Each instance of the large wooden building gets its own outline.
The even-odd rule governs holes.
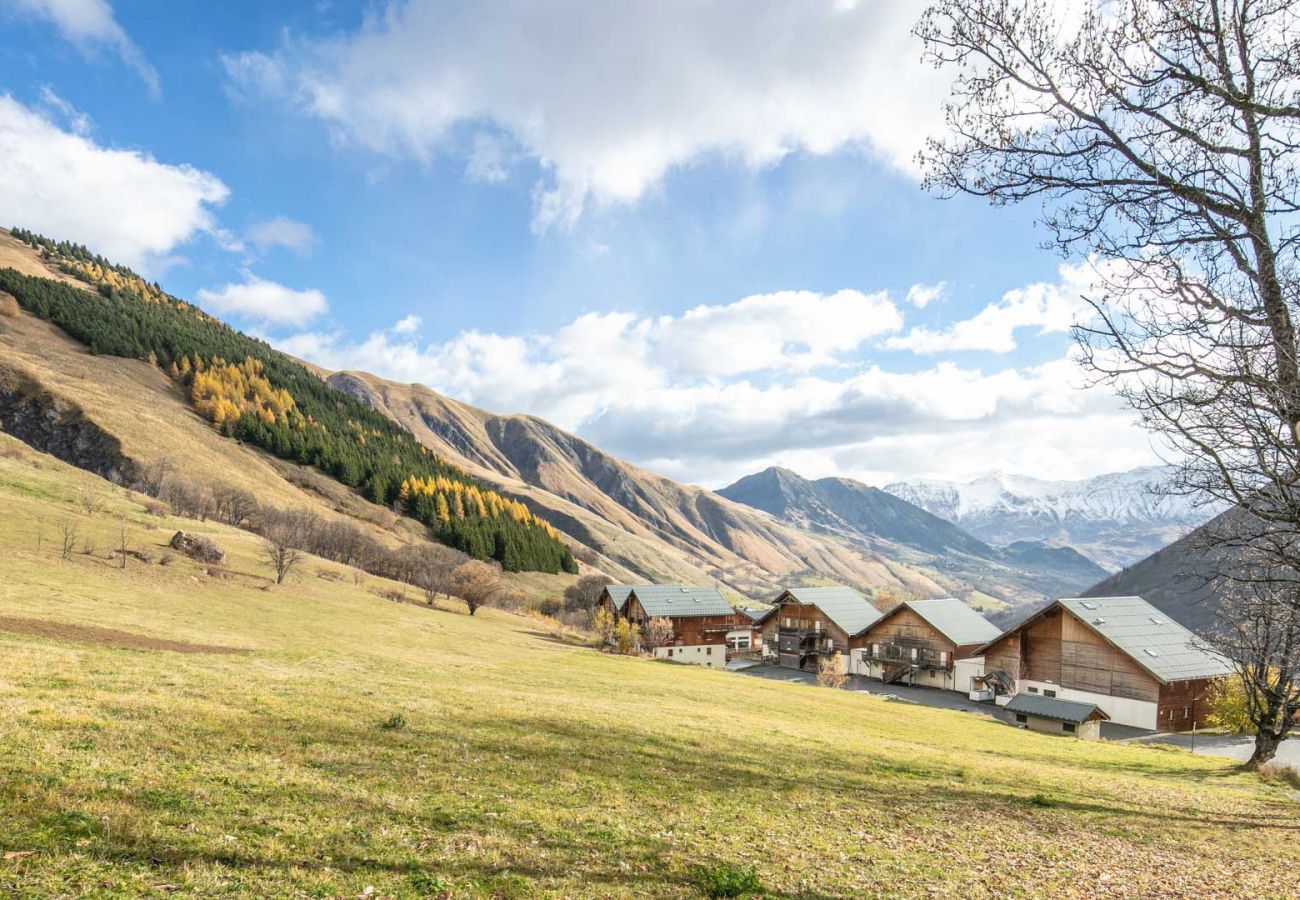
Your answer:
[[[773,608],[760,621],[764,643],[770,648],[775,648],[778,664],[787,668],[816,670],[824,658],[837,658],[843,671],[848,671],[849,638],[880,618],[881,612],[860,593],[848,587],[821,587],[817,588],[793,588],[783,591],[773,602]]]
[[[958,663],[973,656],[980,645],[999,634],[998,628],[956,597],[902,601],[850,639],[851,672],[888,683],[902,683],[968,692],[969,676],[962,676]]]
[[[1034,613],[980,648],[985,665],[980,687],[1002,705],[1019,692],[1095,704],[1115,723],[1162,731],[1183,731],[1206,725],[1208,681],[1233,671],[1227,660],[1203,648],[1192,633],[1138,596],[1061,599]]]
[[[750,618],[736,611],[714,587],[672,584],[668,585],[607,585],[598,604],[639,627],[644,634],[650,619],[663,617],[669,621],[673,629],[673,636],[665,645],[654,649],[653,656],[675,661],[720,668],[726,665],[729,638],[736,641],[741,634],[748,638],[753,632]]]

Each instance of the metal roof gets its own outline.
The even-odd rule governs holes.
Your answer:
[[[798,603],[816,606],[822,613],[849,636],[856,634],[878,621],[883,615],[873,604],[853,588],[841,587],[791,588],[783,591],[775,602],[779,604],[787,595]]]
[[[613,584],[606,584],[605,589],[609,594],[616,608],[621,610],[632,590],[633,586]]]
[[[961,600],[954,598],[937,598],[933,599],[904,601],[899,607],[908,607],[954,644],[960,646],[983,643],[997,637],[1000,633],[998,628]]]
[[[1067,723],[1081,724],[1097,714],[1102,718],[1109,719],[1108,715],[1095,704],[1052,698],[1034,694],[1016,693],[1004,708],[1010,712],[1039,717]]]
[[[736,612],[715,587],[670,584],[666,585],[635,585],[630,588],[630,595],[639,601],[647,616],[686,617],[732,615]]]
[[[1131,658],[1158,680],[1169,682],[1231,674],[1233,669],[1227,659],[1205,648],[1193,633],[1138,596],[1061,599],[1058,603],[1086,625]]]
[[[777,607],[762,608],[746,607],[737,607],[737,611],[746,616],[750,619],[752,623],[758,624],[764,621],[776,611]]]

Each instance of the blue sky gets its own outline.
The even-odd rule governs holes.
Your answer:
[[[786,464],[809,475],[845,474],[877,483],[900,477],[970,478],[994,468],[1047,477],[1081,477],[1153,461],[1147,441],[1105,390],[1081,390],[1066,328],[1089,284],[1087,263],[1042,251],[1032,209],[994,209],[969,198],[943,200],[923,192],[912,156],[926,134],[939,133],[944,77],[921,66],[908,30],[920,6],[862,2],[673,2],[633,4],[490,2],[109,4],[103,0],[0,0],[0,199],[5,221],[87,244],[162,280],[164,286],[313,361],[424,383],[493,411],[541,414],[640,464],[682,479],[716,486],[769,463]]]

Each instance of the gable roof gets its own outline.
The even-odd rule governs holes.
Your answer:
[[[1120,597],[1078,598],[1061,599],[1058,603],[1090,628],[1126,654],[1160,681],[1167,682],[1232,674],[1232,665],[1224,658],[1202,646],[1193,633],[1138,596]]]
[[[751,607],[744,606],[737,607],[737,611],[750,619],[753,624],[760,624],[765,621],[777,611],[777,607],[771,607],[762,609]]]
[[[627,585],[611,584],[607,584],[604,589],[610,596],[617,610],[621,610],[632,590],[633,586]]]
[[[1060,699],[1025,693],[1016,693],[1004,707],[1007,711],[1069,723],[1080,724],[1094,717],[1109,719],[1108,715],[1095,704]]]
[[[648,617],[688,617],[734,615],[735,611],[715,587],[669,584],[665,585],[632,585],[628,595],[637,599]]]
[[[816,606],[823,614],[848,635],[852,636],[873,624],[882,617],[882,613],[859,592],[851,588],[841,586],[834,587],[806,588],[802,587],[785,589],[773,603],[780,604],[786,596],[801,604]]]
[[[977,655],[1002,638],[1023,628],[1055,608],[1064,609],[1162,683],[1232,674],[1233,668],[1227,659],[1203,647],[1193,633],[1139,596],[1068,598],[1055,601],[1028,615],[977,650]]]
[[[881,619],[891,616],[903,608],[910,609],[956,646],[967,646],[991,640],[1000,635],[998,628],[958,598],[935,598],[933,599],[903,601],[889,611]]]

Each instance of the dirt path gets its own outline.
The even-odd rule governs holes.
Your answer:
[[[68,642],[88,644],[126,649],[158,650],[182,653],[208,653],[223,654],[248,653],[249,649],[217,645],[201,644],[163,639],[112,629],[45,620],[0,616],[0,631],[4,631]]]

